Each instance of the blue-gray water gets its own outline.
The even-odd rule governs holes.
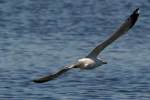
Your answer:
[[[150,0],[0,0],[0,100],[150,100],[150,32],[149,34],[150,26]],[[50,73],[53,73],[65,65],[69,63],[69,64],[77,60],[78,58],[86,56],[96,45],[110,35],[132,12],[138,6],[142,12],[139,19],[135,26],[124,36],[107,48],[105,50],[101,55],[102,58],[108,61],[108,64],[92,70],[85,71],[81,71],[77,69],[71,71],[56,80],[41,84],[32,83],[31,80]]]

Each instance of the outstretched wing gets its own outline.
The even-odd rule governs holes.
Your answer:
[[[116,31],[107,39],[100,44],[95,48],[90,53],[87,57],[94,57],[94,58],[98,56],[98,55],[103,49],[109,45],[118,38],[124,34],[126,33],[124,32],[126,32],[131,28],[133,27],[137,20],[139,15],[139,8],[138,8],[135,10],[134,11],[125,21],[119,28],[120,29],[116,29],[118,30]]]
[[[75,65],[72,65],[65,67],[54,74],[45,76],[41,78],[33,80],[33,82],[38,83],[43,83],[54,79],[58,77],[69,70],[75,67]]]

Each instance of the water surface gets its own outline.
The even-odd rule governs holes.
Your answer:
[[[0,0],[0,99],[3,100],[78,100],[150,100],[150,56],[149,58],[150,50],[150,36],[149,32],[150,26],[150,15],[149,11],[150,7],[150,2],[147,0],[126,0],[122,1],[116,0],[111,1],[109,0]],[[71,71],[59,78],[59,79],[42,84],[36,84],[31,82],[31,80],[46,74],[53,73],[65,65],[76,61],[78,58],[86,56],[98,43],[102,41],[114,31],[132,12],[136,7],[140,7],[141,13],[140,18],[133,29],[128,32],[128,33],[106,49],[101,55],[102,58],[108,61],[108,64],[89,71],[81,71],[77,69]]]

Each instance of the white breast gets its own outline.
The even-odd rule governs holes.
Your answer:
[[[91,63],[95,63],[95,61],[89,58],[84,58],[77,60],[80,62]]]
[[[79,59],[78,62],[83,64],[83,65],[79,67],[83,68],[87,68],[91,67],[95,65],[95,61],[89,58],[81,58],[83,59]]]

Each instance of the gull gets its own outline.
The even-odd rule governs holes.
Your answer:
[[[93,69],[97,67],[108,63],[102,59],[97,57],[105,48],[121,36],[125,34],[128,30],[132,28],[136,22],[139,16],[139,8],[138,8],[136,9],[135,9],[131,15],[125,20],[115,32],[114,31],[110,37],[109,37],[104,41],[98,45],[86,56],[78,60],[74,63],[64,67],[60,70],[57,72],[53,74],[48,75],[37,79],[31,80],[36,83],[41,83],[56,79],[58,77],[64,73],[70,70],[71,69],[75,68],[86,69]]]

